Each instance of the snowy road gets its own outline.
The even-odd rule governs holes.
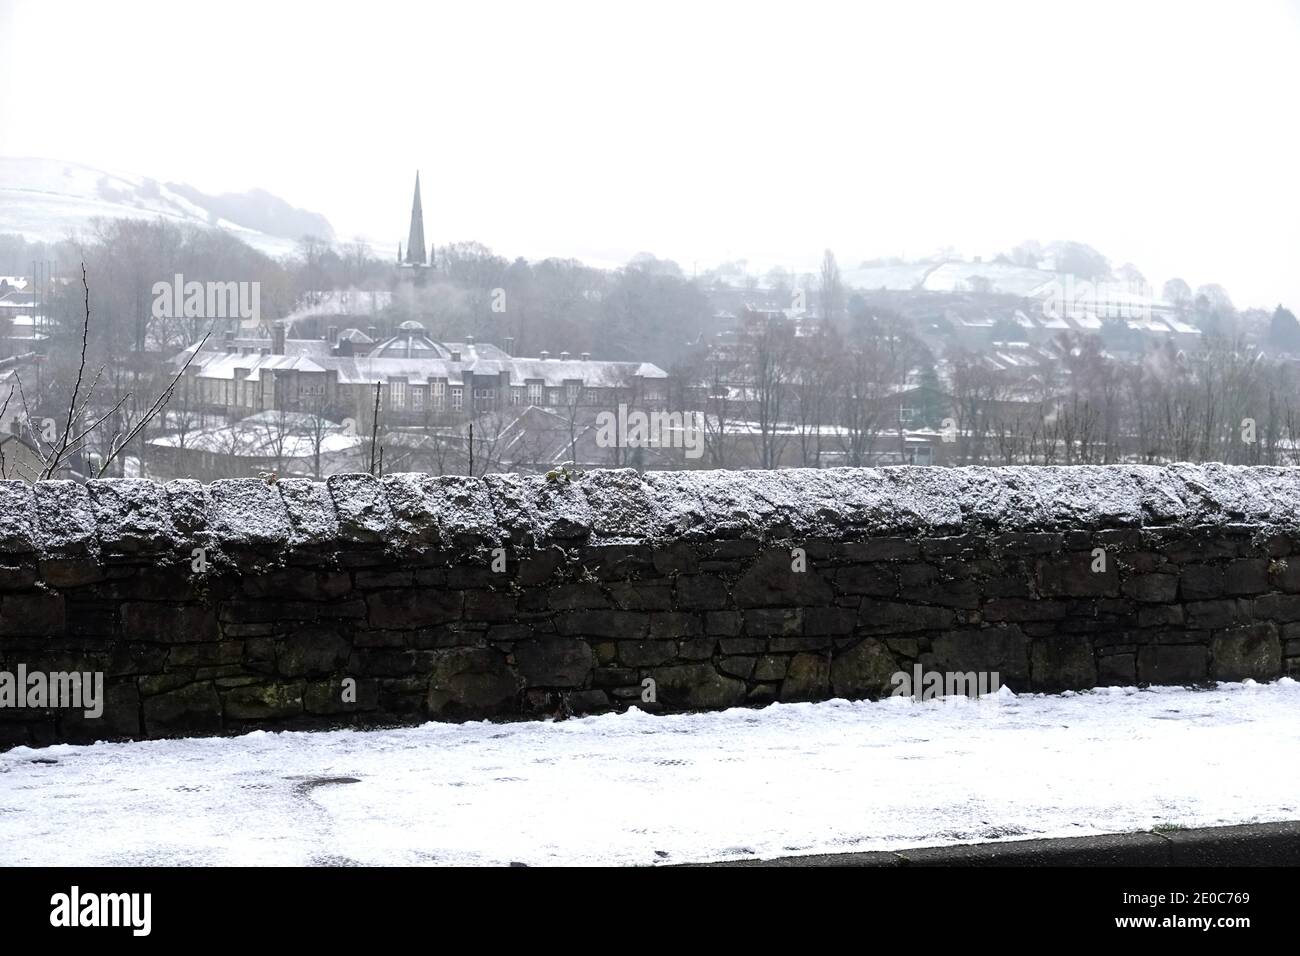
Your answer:
[[[996,700],[833,702],[667,717],[632,713],[558,722],[436,724],[393,731],[253,734],[240,737],[12,750],[0,755],[0,864],[94,865],[103,864],[646,864],[895,848],[1035,836],[1070,836],[1151,828],[1273,821],[1300,818],[1300,683],[1286,679],[1270,685],[1234,684],[1207,691],[1111,689],[1067,696],[1006,696]]]

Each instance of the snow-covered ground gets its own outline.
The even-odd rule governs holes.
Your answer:
[[[1228,684],[1209,691],[1110,689],[1079,694],[945,701],[826,702],[666,717],[635,712],[560,722],[436,724],[387,732],[254,733],[240,737],[15,749],[0,755],[0,864],[94,865],[105,864],[649,864],[879,849],[1036,836],[1070,836],[1141,829],[1273,821],[1300,818],[1300,683],[1285,679],[1269,685]]]

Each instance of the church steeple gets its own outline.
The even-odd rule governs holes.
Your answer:
[[[419,175],[417,170],[409,234],[405,260],[408,265],[427,265],[424,235]]]

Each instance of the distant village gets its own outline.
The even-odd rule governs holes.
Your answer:
[[[96,417],[129,437],[124,447],[86,437],[79,452],[47,467],[65,424],[67,383],[79,338],[81,277],[66,267],[0,277],[0,467],[5,478],[128,476],[159,478],[322,477],[343,472],[469,474],[611,467],[648,469],[1194,461],[1294,463],[1300,437],[1300,324],[1287,308],[1237,311],[1222,288],[1169,281],[1157,294],[1132,265],[1113,270],[1086,247],[1027,245],[995,259],[875,262],[842,268],[828,250],[818,274],[796,275],[777,268],[756,276],[736,264],[689,278],[674,264],[645,255],[628,264],[622,339],[591,329],[564,338],[564,312],[602,298],[606,316],[622,317],[614,293],[578,289],[529,337],[529,301],[520,304],[509,270],[549,268],[568,282],[578,267],[506,263],[476,249],[427,246],[418,178],[406,238],[389,262],[361,260],[353,280],[304,288],[259,314],[183,315],[178,301],[144,319],[150,304],[137,293],[129,309],[111,306],[128,347],[107,357],[96,375],[131,401],[95,399],[76,412],[77,423]],[[662,414],[675,425],[651,436],[621,435],[600,424],[637,412]],[[671,303],[673,337],[632,345],[656,320],[659,301]],[[446,317],[472,298],[491,340]],[[167,400],[143,426],[141,395],[166,388]]]

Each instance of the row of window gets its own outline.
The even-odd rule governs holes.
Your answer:
[[[427,407],[437,410],[465,408],[465,386],[442,382],[414,385],[401,380],[388,382],[387,407],[421,412]],[[199,379],[199,400],[206,403],[248,407],[273,407],[273,381],[269,375],[259,381],[241,382],[237,380]],[[548,390],[543,382],[531,382],[523,386],[512,386],[509,391],[508,401],[511,406],[536,405],[571,405],[583,398],[584,386],[579,382],[566,382],[563,389],[553,388]],[[491,408],[496,403],[497,389],[492,387],[477,387],[472,389],[473,408]],[[299,378],[297,393],[299,400],[325,396],[326,385]],[[644,398],[651,401],[661,400],[662,396],[657,390],[649,390]]]
[[[390,408],[423,411],[428,401],[430,409],[446,409],[450,397],[450,409],[463,410],[465,402],[465,387],[461,385],[449,385],[444,382],[434,382],[427,385],[411,385],[406,381],[395,380],[388,383],[388,404]],[[525,386],[511,387],[508,399],[511,406],[547,404],[547,391],[544,383],[529,383]],[[473,408],[490,407],[496,403],[497,389],[490,387],[477,387],[472,389]],[[582,384],[569,383],[563,392],[566,403],[576,401],[582,393]],[[551,390],[551,404],[559,404],[560,390]]]

